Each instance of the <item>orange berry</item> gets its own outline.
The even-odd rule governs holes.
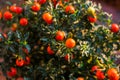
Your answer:
[[[74,39],[70,38],[68,38],[65,43],[66,47],[68,48],[72,48],[76,46],[76,43]]]
[[[63,7],[63,5],[62,1],[58,1],[58,3],[57,4],[62,7]]]
[[[16,12],[17,7],[15,5],[12,5],[12,7],[11,5],[9,9],[11,10],[9,11]]]
[[[3,13],[5,14],[3,15],[5,20],[11,20],[13,16],[11,12],[7,11]]]
[[[21,14],[23,12],[23,8],[21,7],[16,7],[16,11],[14,11],[18,14]]]
[[[72,5],[68,5],[67,7],[66,5],[65,12],[67,13],[71,13],[71,14],[75,13],[75,9]]]
[[[84,78],[82,77],[78,77],[77,80],[84,80]]]
[[[13,23],[11,29],[12,31],[16,31],[17,27],[17,24],[15,23]]]
[[[57,31],[56,34],[55,39],[59,41],[62,41],[64,39],[65,35],[66,34],[62,31]]]
[[[110,68],[107,72],[108,78],[111,80],[119,80],[119,76],[116,69],[112,68]]]
[[[51,24],[52,22],[52,15],[49,13],[47,12],[43,14],[42,17],[44,21],[48,24]]]
[[[7,72],[7,74],[9,77],[13,77],[16,76],[17,72],[17,69],[13,67],[12,68],[11,66],[10,71]]]
[[[93,72],[98,70],[98,65],[97,67],[96,65],[92,67],[91,70]]]
[[[19,58],[17,59],[16,60],[16,64],[17,66],[22,67],[23,66],[25,61],[23,59]]]
[[[117,31],[118,33],[120,29],[118,25],[114,23],[111,25],[111,32],[117,33]]]
[[[20,23],[21,26],[26,26],[28,24],[28,20],[25,18],[21,18],[19,23]]]
[[[89,22],[94,23],[98,20],[96,19],[98,18],[89,16],[88,17]]]
[[[105,76],[103,72],[99,70],[96,71],[96,76],[98,80],[104,80]]]
[[[26,56],[24,63],[25,65],[29,65],[31,60],[30,57]]]
[[[46,0],[39,0],[39,3],[42,4],[46,3]]]
[[[22,7],[18,7],[14,5],[10,6],[10,11],[14,12],[18,14],[22,13],[23,9]]]
[[[40,9],[40,4],[36,2],[32,5],[32,8],[31,6],[32,11],[38,12]]]
[[[0,20],[2,17],[2,13],[0,11]]]
[[[54,53],[54,52],[50,47],[49,45],[47,48],[47,51],[49,55],[53,55]]]

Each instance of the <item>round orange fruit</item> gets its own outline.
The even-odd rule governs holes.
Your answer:
[[[112,68],[110,68],[109,70],[108,68],[107,74],[109,79],[112,80],[119,80],[119,76],[116,69]]]
[[[63,31],[57,31],[56,34],[55,39],[59,41],[60,41],[64,40],[65,34]]]
[[[13,16],[11,12],[7,11],[3,13],[5,14],[3,15],[5,20],[11,20]]]
[[[68,5],[67,7],[66,5],[65,12],[67,13],[71,13],[71,14],[75,13],[75,9],[72,5]]]
[[[47,12],[43,14],[42,17],[44,21],[48,24],[51,24],[52,22],[52,15],[48,12]]]
[[[70,38],[68,38],[65,43],[66,47],[68,48],[72,48],[76,46],[76,43],[74,39]]]
[[[84,78],[82,77],[78,77],[77,80],[84,80]]]
[[[28,24],[28,20],[25,18],[21,18],[19,22],[21,26],[26,26]]]
[[[40,4],[36,2],[32,5],[32,8],[31,6],[32,11],[38,12],[40,9]]]
[[[13,31],[16,31],[17,28],[17,24],[15,23],[13,23],[11,27],[12,32]]]

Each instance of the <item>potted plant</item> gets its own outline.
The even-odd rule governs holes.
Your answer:
[[[0,14],[0,24],[2,27],[4,32],[0,33],[0,42],[1,56],[4,60],[1,63],[1,67],[4,73],[7,77],[7,79],[18,80],[18,79],[27,80],[84,80],[108,80],[106,79],[115,80],[119,80],[119,74],[116,68],[117,65],[114,62],[115,58],[112,52],[116,50],[119,50],[120,46],[119,28],[118,24],[112,22],[111,18],[112,16],[102,10],[100,5],[97,5],[90,1],[86,0],[38,0],[32,1],[34,0],[27,0],[22,6],[18,6],[13,4],[8,7],[8,10]]]

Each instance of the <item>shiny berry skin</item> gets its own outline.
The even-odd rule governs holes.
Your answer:
[[[15,13],[19,14],[23,12],[23,8],[22,7],[18,7],[18,6],[13,5],[11,6],[10,7],[10,11],[14,12]]]
[[[30,63],[30,57],[26,56],[24,64],[27,65],[31,64]]]
[[[71,13],[71,14],[75,13],[75,9],[72,5],[68,5],[67,7],[66,5],[65,12],[67,13]]]
[[[84,78],[82,77],[78,77],[77,80],[84,80]]]
[[[25,18],[21,18],[19,23],[20,23],[21,26],[27,26],[28,22],[29,21]]]
[[[90,23],[94,23],[98,20],[94,17],[88,16],[88,20]]]
[[[91,70],[93,72],[98,70],[98,65],[97,67],[96,65],[92,67]]]
[[[49,45],[47,48],[47,51],[49,55],[53,55],[54,53],[54,52]]]
[[[65,43],[66,47],[69,48],[74,48],[76,45],[76,43],[74,39],[70,38],[68,38]]]
[[[15,23],[13,23],[11,27],[11,29],[13,32],[17,30],[17,24]]]
[[[108,68],[107,75],[110,80],[119,80],[119,74],[118,74],[116,69],[112,68],[110,68],[109,70]]]
[[[13,17],[12,13],[8,11],[4,12],[4,16],[3,14],[5,20],[11,20]]]
[[[60,41],[64,40],[65,34],[63,31],[57,31],[56,34],[55,39],[59,41]]]
[[[16,12],[17,7],[15,5],[11,5],[13,6],[9,6],[11,7],[9,8],[11,12]]]
[[[52,22],[52,15],[49,13],[47,12],[43,14],[42,17],[44,21],[48,24],[51,24]]]
[[[111,27],[111,31],[115,33],[119,32],[119,26],[116,24],[112,24]]]
[[[96,76],[98,80],[104,80],[105,76],[103,72],[99,70],[96,71]]]
[[[22,59],[18,59],[20,58],[16,59],[16,64],[18,67],[22,67],[23,66],[25,61]]]
[[[32,6],[32,8],[31,6],[32,11],[37,12],[40,10],[40,4],[35,2]]]
[[[12,68],[11,66],[10,71],[7,72],[7,74],[9,77],[13,77],[16,76],[17,72],[17,69],[13,67]]]
[[[21,7],[16,7],[16,11],[14,11],[18,14],[21,14],[23,12],[23,8]]]
[[[46,2],[46,0],[39,0],[38,2],[41,4],[45,4]]]

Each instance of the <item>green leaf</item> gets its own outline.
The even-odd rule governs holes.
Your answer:
[[[29,33],[28,31],[25,35],[24,33],[24,40],[27,40],[28,39],[30,34]]]
[[[16,32],[16,37],[19,39],[23,38],[22,37],[22,36],[21,32],[17,31]]]
[[[11,47],[9,47],[10,50],[14,53],[15,53],[15,48]]]
[[[8,1],[5,2],[7,3],[5,4],[12,5],[12,2]]]

